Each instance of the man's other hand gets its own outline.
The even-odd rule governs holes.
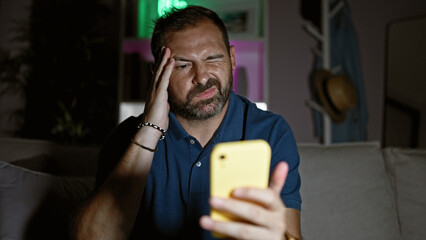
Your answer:
[[[201,227],[207,230],[231,237],[237,239],[285,239],[285,233],[289,232],[297,237],[300,235],[300,218],[299,211],[286,208],[281,199],[280,194],[285,182],[288,171],[288,165],[284,162],[280,162],[273,171],[268,189],[246,188],[238,188],[233,191],[231,198],[211,198],[210,203],[211,207],[219,210],[228,212],[244,220],[237,222],[216,221],[207,216],[203,216],[200,220]]]

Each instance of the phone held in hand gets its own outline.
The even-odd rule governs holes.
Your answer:
[[[211,154],[210,161],[211,166],[210,173],[210,191],[211,197],[215,197],[226,198],[230,197],[233,190],[238,187],[253,187],[266,189],[268,186],[271,155],[271,150],[269,144],[264,140],[248,140],[242,141],[220,143],[215,146]],[[225,221],[238,221],[238,218],[229,214],[211,208],[211,217],[216,220]]]

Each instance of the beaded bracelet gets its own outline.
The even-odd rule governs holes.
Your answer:
[[[153,128],[161,132],[162,133],[162,137],[161,135],[160,140],[163,140],[165,137],[166,131],[160,127],[154,124],[148,122],[146,123],[142,123],[142,122],[136,127],[141,128],[145,126],[148,126]]]

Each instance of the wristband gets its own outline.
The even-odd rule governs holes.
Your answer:
[[[162,135],[159,140],[163,140],[165,137],[166,131],[160,127],[154,124],[148,122],[144,123],[141,122],[137,127],[137,128],[141,128],[145,126],[148,126],[153,128],[161,132],[162,134]]]
[[[132,138],[131,141],[132,143],[142,148],[151,152],[155,152],[159,149],[156,148],[154,149],[144,146],[136,141]]]

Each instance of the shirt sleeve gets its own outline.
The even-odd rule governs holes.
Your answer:
[[[117,164],[128,147],[130,143],[130,139],[134,136],[137,130],[137,126],[140,120],[136,117],[129,117],[124,121],[115,129],[110,133],[102,147],[99,154],[97,172],[96,176],[95,189],[97,189],[105,180]]]
[[[286,121],[280,116],[276,124],[273,125],[270,138],[270,143],[272,151],[271,164],[271,172],[280,161],[285,161],[289,166],[289,170],[286,181],[281,193],[281,196],[286,207],[301,210],[301,201],[302,203],[300,192],[301,183],[301,179],[299,173],[299,167],[300,159],[298,151],[296,142],[292,131],[290,127]]]

